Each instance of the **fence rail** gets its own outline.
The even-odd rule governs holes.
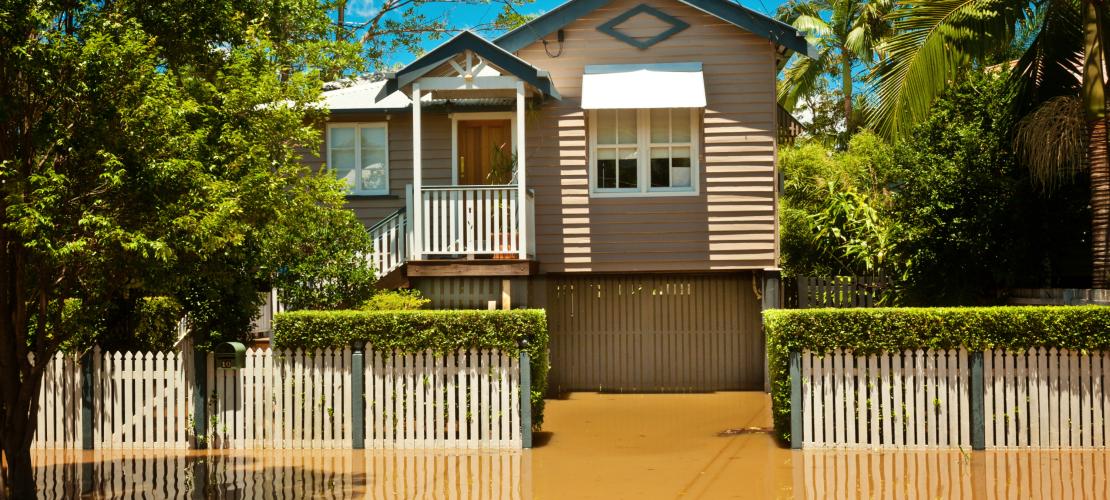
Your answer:
[[[961,447],[984,448],[1085,448],[1106,446],[1106,416],[1110,415],[1110,394],[1105,389],[1110,370],[1110,352],[1083,353],[1074,351],[1038,348],[1023,352],[948,350],[921,350],[858,356],[840,349],[821,355],[806,351],[792,354],[792,418],[794,447],[944,448]]]
[[[891,285],[886,278],[874,276],[831,276],[829,277],[798,277],[788,280],[786,286],[786,306],[790,308],[814,308],[831,307],[838,308],[877,307],[881,305],[883,293]]]
[[[527,360],[495,350],[465,350],[447,353],[375,351],[362,352],[361,348],[318,351],[247,349],[244,369],[217,368],[212,354],[196,369],[191,351],[176,353],[131,353],[90,351],[85,366],[76,357],[57,354],[49,363],[42,387],[34,449],[80,448],[84,445],[100,449],[146,449],[200,447],[247,449],[325,449],[363,447],[407,449],[421,448],[508,449],[528,446],[530,392],[520,370],[529,370]],[[205,417],[194,413],[193,391],[203,382],[207,401],[194,412],[206,411]],[[83,427],[82,414],[86,409],[94,420]],[[92,396],[82,399],[83,390]]]

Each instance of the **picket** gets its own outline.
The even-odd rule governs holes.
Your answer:
[[[494,350],[475,350],[446,353],[396,353],[369,350],[366,355],[364,379],[366,443],[373,448],[520,448],[519,359]],[[208,436],[202,436],[211,448],[349,448],[352,436],[351,349],[317,351],[248,349],[243,369],[218,368],[211,354],[206,361],[210,424]],[[93,443],[97,449],[144,449],[187,448],[192,444],[191,359],[185,352],[104,352],[92,349]],[[59,353],[48,362],[41,387],[39,421],[32,448],[74,448],[81,445],[82,377],[79,358]]]
[[[968,351],[963,350],[909,351],[856,356],[847,350],[834,350],[823,356],[803,350],[801,358],[802,445],[807,448],[831,446],[888,448],[925,447],[966,447],[970,445],[969,372]],[[1110,353],[1033,348],[1023,352],[989,351],[984,352],[984,408],[986,447],[991,448],[1096,448],[1106,445],[1105,417],[1110,406],[1110,395],[1104,391]]]

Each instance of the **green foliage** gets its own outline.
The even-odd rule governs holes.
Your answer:
[[[321,349],[348,346],[354,341],[365,341],[373,349],[411,353],[429,350],[441,353],[473,348],[498,349],[510,355],[520,354],[522,342],[527,342],[526,350],[531,358],[533,422],[538,426],[543,422],[543,399],[547,383],[549,338],[546,315],[543,310],[518,309],[505,311],[462,310],[408,311],[298,311],[279,314],[274,317],[273,344],[275,348]]]
[[[889,216],[900,228],[898,247],[906,264],[903,280],[910,303],[936,305],[977,304],[990,297],[996,288],[1012,286],[1040,286],[1051,283],[1063,273],[1083,273],[1072,269],[1086,265],[1084,234],[1089,219],[1081,195],[1070,201],[1063,197],[1046,199],[1032,187],[1026,170],[1015,161],[1010,139],[1016,116],[1010,107],[998,104],[1012,102],[1017,94],[1005,74],[980,73],[969,75],[962,84],[951,89],[933,106],[931,116],[915,128],[914,135],[896,147],[895,187]]]
[[[780,165],[784,172],[781,228],[782,266],[786,275],[825,275],[894,273],[897,265],[891,258],[894,248],[892,224],[880,215],[889,198],[888,186],[892,168],[892,149],[874,134],[863,132],[853,137],[846,152],[832,151],[818,142],[808,142],[781,152]]]
[[[282,215],[289,223],[279,225],[279,230],[269,235],[268,260],[281,265],[274,270],[273,284],[281,290],[281,299],[289,309],[352,309],[375,295],[376,273],[365,256],[372,253],[373,247],[368,231],[356,218],[354,212],[338,207],[301,206]]]
[[[109,309],[109,315],[105,318],[103,331],[97,337],[97,342],[104,351],[148,351],[163,352],[172,350],[177,342],[177,325],[184,316],[184,307],[171,297],[142,297],[134,300],[119,300]]]
[[[763,313],[767,341],[775,426],[780,439],[789,440],[790,406],[789,352],[807,350],[821,353],[836,348],[849,349],[858,355],[912,349],[950,349],[963,347],[971,351],[990,349],[1018,350],[1041,346],[1085,351],[1110,349],[1110,308],[1098,306],[1048,307],[1025,306],[1021,307],[817,309],[795,310],[768,310]]]
[[[374,296],[362,303],[359,307],[360,310],[369,311],[417,310],[423,308],[432,301],[424,297],[420,291],[416,289],[397,289],[395,290],[384,290],[377,292]]]

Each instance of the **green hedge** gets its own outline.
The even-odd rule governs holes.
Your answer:
[[[1016,350],[1039,346],[1083,350],[1110,350],[1110,307],[1094,306],[1018,306],[1014,307],[829,309],[783,310],[766,310],[763,314],[767,338],[768,360],[772,386],[774,422],[779,438],[790,441],[790,407],[789,352],[808,349],[820,353],[836,348],[850,349],[859,354],[916,349],[950,349],[962,346],[973,351],[1000,348]]]
[[[354,341],[365,341],[375,349],[393,349],[412,353],[430,350],[440,353],[472,348],[495,348],[512,355],[520,354],[520,341],[526,340],[531,361],[531,397],[534,427],[543,423],[544,394],[546,390],[548,367],[548,332],[545,310],[518,309],[505,311],[463,310],[355,311],[297,311],[275,315],[272,341],[275,348],[292,348],[313,349],[348,346]]]

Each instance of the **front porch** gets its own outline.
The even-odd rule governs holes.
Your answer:
[[[534,195],[527,186],[527,157],[525,145],[525,113],[529,101],[558,97],[546,73],[470,32],[463,32],[399,72],[388,76],[383,93],[401,92],[411,97],[412,183],[406,186],[404,207],[369,228],[374,242],[373,263],[386,286],[403,285],[409,276],[522,276],[536,273],[535,250]],[[425,178],[423,115],[448,113],[451,118],[451,184],[427,184]],[[442,139],[437,137],[432,147],[443,149]],[[485,108],[484,112],[466,112]]]

